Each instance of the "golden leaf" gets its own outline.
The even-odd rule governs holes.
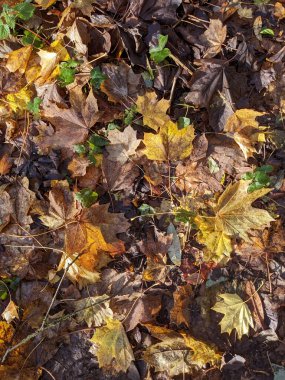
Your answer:
[[[109,300],[109,296],[105,294],[101,296],[90,297],[78,300],[73,303],[75,310],[79,311],[76,315],[76,319],[78,323],[85,321],[88,327],[94,326],[97,327],[102,326],[107,317],[112,318],[113,316],[113,312],[109,305],[110,301]]]
[[[167,121],[160,129],[159,133],[155,134],[150,133],[146,133],[143,141],[146,147],[143,151],[150,160],[164,161],[173,160],[181,160],[188,157],[191,153],[192,149],[192,142],[194,138],[194,129],[192,125],[189,126],[180,130],[178,128],[176,124],[171,121]]]
[[[134,358],[133,352],[127,336],[124,329],[123,325],[120,321],[115,319],[107,318],[106,321],[106,326],[101,327],[96,330],[92,338],[91,337],[91,342],[96,344],[99,347],[96,351],[96,355],[98,359],[99,364],[99,368],[110,369],[114,372],[119,372],[121,371],[126,372]]]
[[[33,49],[33,45],[29,45],[13,51],[8,54],[8,57],[6,66],[10,72],[14,72],[18,71],[20,74],[24,74],[26,70],[31,54]]]
[[[58,0],[35,0],[35,1],[41,8],[46,9],[55,3]]]
[[[274,6],[274,16],[280,20],[284,19],[285,17],[285,9],[282,4],[283,3],[277,2],[276,2]]]
[[[32,96],[32,92],[25,87],[24,86],[21,90],[16,93],[6,95],[6,99],[12,111],[17,112],[17,111],[22,112],[27,109],[27,105],[30,101]]]
[[[195,339],[187,334],[180,334],[164,328],[162,336],[163,340],[159,343],[157,343],[147,348],[143,357],[146,362],[151,366],[155,368],[155,372],[167,371],[167,372],[171,378],[182,373],[192,373],[193,370],[201,368],[208,363],[213,365],[220,363],[221,356],[215,352],[215,350],[201,341]]]
[[[158,128],[161,127],[171,119],[166,113],[170,105],[170,101],[165,99],[157,100],[156,92],[148,92],[142,96],[138,96],[136,103],[137,107],[137,111],[143,115],[143,123],[158,132]]]
[[[225,126],[225,132],[229,132],[232,136],[241,149],[246,159],[252,156],[256,151],[256,150],[254,145],[259,142],[264,142],[265,138],[264,132],[265,128],[260,126],[256,118],[265,115],[265,113],[260,112],[250,109],[239,109],[234,114],[229,117]]]
[[[211,217],[206,217],[200,216],[195,219],[200,232],[198,236],[199,241],[207,246],[208,252],[207,260],[221,261],[224,255],[229,256],[232,251],[232,237],[240,237],[246,241],[250,241],[248,234],[249,229],[255,229],[260,230],[268,226],[274,220],[266,210],[255,208],[251,206],[252,202],[268,193],[271,189],[260,189],[250,193],[247,192],[249,181],[240,181],[236,183],[229,185],[219,199],[216,206],[214,208],[215,216]]]
[[[254,324],[252,316],[250,311],[247,305],[237,294],[225,293],[218,296],[222,298],[222,301],[218,301],[211,309],[215,311],[224,314],[224,316],[220,323],[221,329],[221,333],[226,332],[230,334],[236,328],[238,338],[241,338],[244,334],[248,335],[250,326],[253,328]]]
[[[8,174],[12,165],[12,162],[10,162],[9,155],[7,154],[5,154],[1,157],[0,162],[0,175],[3,175]]]

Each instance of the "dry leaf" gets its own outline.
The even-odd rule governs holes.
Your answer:
[[[107,318],[113,318],[113,312],[109,305],[110,301],[108,295],[101,295],[103,296],[90,297],[78,300],[73,302],[74,309],[79,312],[76,315],[76,319],[78,323],[85,321],[90,329],[91,326],[96,327],[102,326],[105,322]]]
[[[28,45],[16,50],[14,50],[8,54],[8,58],[7,61],[6,66],[10,72],[14,72],[18,71],[20,74],[24,74],[26,70],[31,54],[33,50],[33,46],[32,45]]]
[[[118,372],[122,371],[125,373],[131,364],[132,361],[135,360],[131,346],[122,324],[119,320],[108,318],[106,320],[106,326],[101,327],[96,330],[92,338],[91,337],[91,342],[96,344],[98,348],[95,352],[98,359],[99,365],[100,368],[109,369],[113,372]]]
[[[161,127],[170,120],[169,116],[166,113],[170,105],[170,101],[165,99],[157,100],[156,92],[148,92],[142,96],[138,96],[136,103],[137,107],[137,111],[143,115],[143,123],[158,132],[158,128]]]
[[[32,97],[32,91],[31,91],[25,87],[19,91],[15,93],[8,94],[6,97],[8,104],[12,111],[16,112],[19,111],[20,113],[27,109],[27,106],[30,101]]]
[[[193,296],[192,287],[191,285],[185,285],[183,286],[179,286],[175,291],[173,294],[174,301],[174,305],[171,310],[170,313],[170,319],[172,323],[174,323],[178,326],[179,326],[183,324],[189,328],[190,326],[190,308],[191,300]]]
[[[246,302],[243,301],[237,294],[225,293],[218,296],[222,298],[222,301],[218,301],[211,309],[215,311],[224,314],[224,316],[220,322],[221,328],[221,332],[224,333],[225,332],[230,334],[235,328],[237,333],[237,338],[240,339],[244,334],[248,335],[250,327],[254,328],[254,324],[252,316]]]
[[[264,128],[260,127],[259,122],[255,119],[266,114],[261,112],[250,109],[241,109],[236,111],[233,115],[228,118],[225,128],[225,132],[229,132],[233,137],[236,142],[240,147],[246,159],[252,156],[256,151],[254,145],[259,142],[265,142]]]
[[[12,166],[12,163],[10,159],[8,154],[5,154],[1,157],[0,162],[0,175],[5,175],[9,173]]]
[[[250,229],[255,229],[259,230],[269,226],[270,222],[274,220],[266,210],[255,208],[251,206],[252,202],[268,193],[271,189],[260,189],[248,194],[247,189],[250,181],[240,181],[236,183],[229,185],[219,199],[216,206],[214,208],[215,216],[212,217],[208,216],[206,217],[200,216],[196,218],[197,225],[200,230],[198,238],[201,243],[206,245],[208,249],[208,253],[207,260],[219,261],[223,259],[224,255],[229,256],[232,251],[232,238],[238,237],[250,242],[248,234]]]
[[[211,347],[204,343],[191,337],[189,334],[181,334],[175,333],[170,330],[164,329],[162,342],[152,345],[145,350],[143,357],[146,362],[151,366],[155,368],[155,372],[165,372],[172,378],[180,374],[191,373],[196,370],[201,368],[207,364],[217,364],[220,362],[221,356],[214,351]]]
[[[11,323],[15,318],[19,319],[18,310],[17,312],[17,307],[13,301],[11,299],[9,303],[1,315],[3,319],[4,319],[9,323]]]
[[[171,121],[169,121],[162,126],[157,134],[147,133],[144,135],[144,139],[143,141],[146,147],[143,151],[147,157],[151,160],[163,161],[174,160],[181,160],[188,157],[192,150],[192,142],[194,138],[194,129],[191,125],[183,129],[179,130],[176,124]]]
[[[283,3],[277,2],[274,5],[274,16],[278,18],[278,20],[281,20],[285,18],[285,9],[282,4]]]
[[[110,145],[107,146],[106,149],[109,154],[108,156],[108,160],[118,162],[122,165],[128,161],[129,157],[135,155],[137,147],[139,146],[141,140],[137,139],[136,132],[131,126],[127,126],[122,133],[117,129],[113,130],[108,134],[108,138],[110,141]]]
[[[247,303],[252,313],[252,316],[256,326],[256,329],[261,330],[265,330],[266,328],[264,311],[262,301],[252,281],[247,281],[245,285],[245,292],[249,299]]]
[[[222,22],[218,19],[211,19],[210,22],[208,29],[206,30],[202,36],[202,40],[206,42],[207,48],[207,50],[204,56],[204,58],[212,58],[216,56],[221,50],[223,44],[226,38],[227,31],[227,27],[223,26]]]

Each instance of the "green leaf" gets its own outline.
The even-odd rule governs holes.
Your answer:
[[[0,40],[2,40],[8,38],[10,34],[10,30],[9,26],[5,24],[0,20]]]
[[[33,15],[35,10],[35,7],[31,4],[27,2],[23,2],[16,5],[14,8],[18,13],[17,15],[18,17],[19,18],[25,21],[29,20]]]
[[[137,209],[139,210],[141,215],[154,214],[155,214],[155,209],[149,205],[147,204],[143,204]]]
[[[262,28],[260,32],[261,35],[271,36],[271,37],[275,35],[274,31],[272,29],[268,28]]]
[[[136,115],[137,111],[136,110],[136,105],[132,106],[131,108],[127,109],[126,109],[124,113],[125,113],[123,121],[125,125],[130,125],[134,119]]]
[[[149,49],[150,57],[156,64],[160,63],[170,56],[171,53],[169,49],[165,47],[168,40],[168,36],[166,35],[159,35],[158,38],[158,44],[157,46],[153,46]]]
[[[109,144],[109,143],[107,139],[97,134],[93,134],[89,139],[88,141],[89,149],[93,152],[98,147],[103,147]],[[96,152],[98,153],[97,150]]]
[[[91,189],[86,188],[84,189],[83,189],[75,195],[77,200],[81,203],[83,207],[89,208],[90,207],[97,201],[98,197],[98,193],[94,191]]]
[[[22,41],[23,45],[32,45],[37,48],[41,48],[44,45],[41,39],[31,32],[26,30],[24,32],[24,36],[22,37]]]
[[[35,97],[34,99],[27,104],[27,108],[29,112],[36,116],[39,115],[40,111],[40,104],[42,103],[42,99],[38,97]]]
[[[16,12],[6,4],[4,4],[2,10],[0,17],[4,19],[8,27],[14,30],[16,24],[17,12]]]
[[[273,166],[271,165],[265,165],[261,166],[259,169],[258,167],[258,171],[262,171],[268,173],[272,172],[273,170]]]
[[[183,208],[179,207],[180,208],[175,209],[175,220],[176,222],[180,222],[187,223],[191,221],[191,220],[195,215],[193,212]]]
[[[84,154],[88,151],[87,150],[84,144],[76,144],[73,146],[73,150],[77,153],[80,154]]]
[[[181,129],[188,127],[190,124],[190,118],[184,117],[179,117],[178,122],[178,128]]]
[[[120,129],[120,126],[115,123],[111,122],[113,123],[109,123],[107,127],[107,132],[112,131],[110,130]]]
[[[93,68],[90,73],[90,82],[92,86],[96,89],[100,89],[101,84],[102,84],[107,77],[106,75],[102,73],[99,67],[95,67],[97,68]]]
[[[59,83],[62,87],[66,86],[69,84],[73,83],[75,79],[76,69],[79,64],[79,62],[72,60],[70,60],[66,62],[62,62],[60,65],[60,73],[58,77]]]

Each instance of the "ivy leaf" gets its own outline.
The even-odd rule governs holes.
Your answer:
[[[220,323],[222,333],[226,332],[230,334],[236,328],[238,338],[241,338],[244,334],[248,335],[250,327],[254,328],[254,322],[250,311],[247,305],[237,294],[225,293],[218,296],[222,298],[222,301],[218,301],[211,309],[215,311],[224,314],[224,316]]]
[[[255,208],[251,206],[254,201],[268,193],[271,189],[261,189],[248,193],[248,189],[249,181],[242,180],[234,184],[229,185],[219,199],[214,209],[215,216],[211,217],[207,217],[199,216],[194,219],[200,231],[198,239],[201,243],[206,245],[208,249],[208,260],[221,261],[225,256],[229,256],[232,251],[232,238],[239,237],[246,241],[250,241],[248,233],[250,229],[262,230],[270,224],[274,220],[266,210]]]
[[[43,43],[41,39],[36,35],[33,33],[29,31],[25,30],[24,32],[24,36],[22,37],[22,41],[23,45],[32,45],[37,48],[42,48],[44,44]]]
[[[40,112],[40,107],[39,109],[41,102],[42,104],[42,99],[38,97],[36,97],[26,105],[28,110],[29,111],[36,116],[38,116]]]
[[[93,68],[90,73],[90,82],[92,86],[96,89],[100,89],[101,84],[102,84],[107,77],[105,74],[103,74],[99,67],[95,67],[97,68]]]
[[[96,344],[98,348],[95,353],[98,359],[99,367],[106,369],[112,369],[116,372],[122,371],[125,373],[129,367],[132,361],[135,360],[132,349],[122,323],[118,320],[110,318],[106,318],[106,326],[101,327],[96,330],[92,338],[91,337],[91,342]]]
[[[169,57],[171,53],[169,49],[164,47],[166,46],[168,40],[168,36],[166,35],[159,35],[158,38],[158,44],[159,45],[150,47],[149,51],[150,55],[150,58],[157,64],[162,62],[168,57]]]
[[[35,7],[31,4],[28,2],[23,2],[18,4],[13,8],[18,12],[17,17],[25,21],[29,20],[33,15],[35,11]]]
[[[149,133],[145,133],[143,141],[146,147],[143,151],[150,160],[164,161],[173,160],[181,160],[188,157],[192,150],[192,142],[194,138],[194,129],[192,125],[189,126],[181,130],[179,130],[176,124],[171,121],[167,121],[160,129],[159,133],[155,134]]]
[[[97,201],[98,197],[98,193],[94,191],[91,189],[85,188],[78,192],[75,196],[77,200],[81,202],[82,206],[88,208],[94,204]]]
[[[136,115],[137,112],[136,107],[137,106],[133,106],[130,108],[125,110],[125,113],[123,121],[125,125],[130,125],[134,119]]]
[[[60,65],[60,73],[58,77],[60,86],[64,87],[65,86],[74,82],[75,79],[76,69],[79,64],[79,62],[72,60],[70,60],[66,62],[62,62]]]
[[[8,25],[7,24],[3,24],[3,23],[0,19],[0,40],[7,39],[5,38],[9,37],[10,33],[10,29]]]

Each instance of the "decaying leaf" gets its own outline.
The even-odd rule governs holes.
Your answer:
[[[246,302],[245,302],[236,294],[228,293],[218,295],[222,298],[222,301],[218,301],[211,309],[224,315],[220,323],[222,333],[226,332],[230,334],[235,329],[237,333],[237,338],[241,338],[244,334],[248,335],[250,327],[254,328],[254,324],[252,316]]]
[[[143,123],[156,131],[171,119],[169,117],[166,113],[170,105],[169,101],[165,99],[157,100],[156,92],[148,92],[142,96],[138,96],[136,103],[137,107],[137,111],[143,115]]]
[[[162,342],[152,345],[146,349],[143,358],[150,366],[154,367],[156,372],[165,371],[167,372],[169,376],[173,377],[183,373],[191,373],[195,369],[200,369],[208,363],[213,364],[220,362],[220,355],[215,352],[211,347],[204,343],[191,337],[189,334],[181,334],[175,333],[170,330],[164,329]]]
[[[164,161],[173,160],[181,160],[188,157],[191,153],[192,149],[192,142],[194,138],[194,129],[192,125],[179,130],[176,124],[171,121],[169,121],[162,126],[157,134],[147,133],[144,135],[144,139],[143,141],[146,147],[143,151],[150,160]]]
[[[224,130],[229,133],[231,133],[233,137],[236,142],[240,147],[246,159],[252,156],[256,151],[254,144],[265,141],[264,127],[262,128],[256,118],[260,117],[265,115],[265,113],[260,112],[250,109],[239,109],[228,119]]]
[[[212,58],[216,56],[221,50],[223,44],[226,38],[227,31],[227,27],[223,26],[222,22],[218,19],[211,19],[210,22],[208,29],[205,31],[202,37],[202,40],[204,40],[206,44],[207,48],[206,52],[204,56],[206,58]]]
[[[177,288],[175,292],[173,294],[174,301],[174,305],[170,312],[170,318],[171,322],[177,324],[175,325],[179,326],[183,324],[189,328],[190,326],[190,305],[192,297],[192,286],[190,285],[185,285]]]
[[[110,318],[106,318],[106,325],[97,329],[90,341],[95,344],[98,348],[95,352],[96,356],[97,356],[100,368],[104,367],[105,369],[109,369],[113,372],[119,372],[121,371],[126,372],[134,358],[133,352],[127,336],[123,327],[122,323],[118,320]]]
[[[105,322],[107,318],[113,318],[113,313],[109,306],[109,297],[106,295],[101,295],[103,296],[90,297],[78,300],[73,303],[75,311],[77,311],[76,318],[79,323],[85,321],[90,329],[91,326],[97,327],[102,326]]]
[[[250,229],[262,229],[269,226],[274,220],[266,210],[255,208],[251,206],[252,202],[271,191],[265,188],[248,193],[247,189],[250,181],[240,181],[236,183],[229,185],[219,199],[216,206],[214,208],[215,216],[199,217],[195,219],[200,230],[199,241],[207,246],[209,252],[208,259],[219,261],[223,259],[224,255],[229,256],[232,251],[232,238],[239,237],[249,242],[249,236],[248,234]]]
[[[9,303],[1,315],[3,319],[4,319],[9,323],[11,323],[15,318],[19,318],[19,317],[16,305],[15,304],[11,299]]]
[[[109,133],[108,137],[110,141],[110,145],[106,147],[108,154],[109,152],[108,159],[111,161],[118,161],[122,165],[128,161],[131,156],[135,155],[137,147],[139,146],[141,140],[137,139],[136,135],[136,131],[129,125],[122,133],[117,129],[113,130]]]

